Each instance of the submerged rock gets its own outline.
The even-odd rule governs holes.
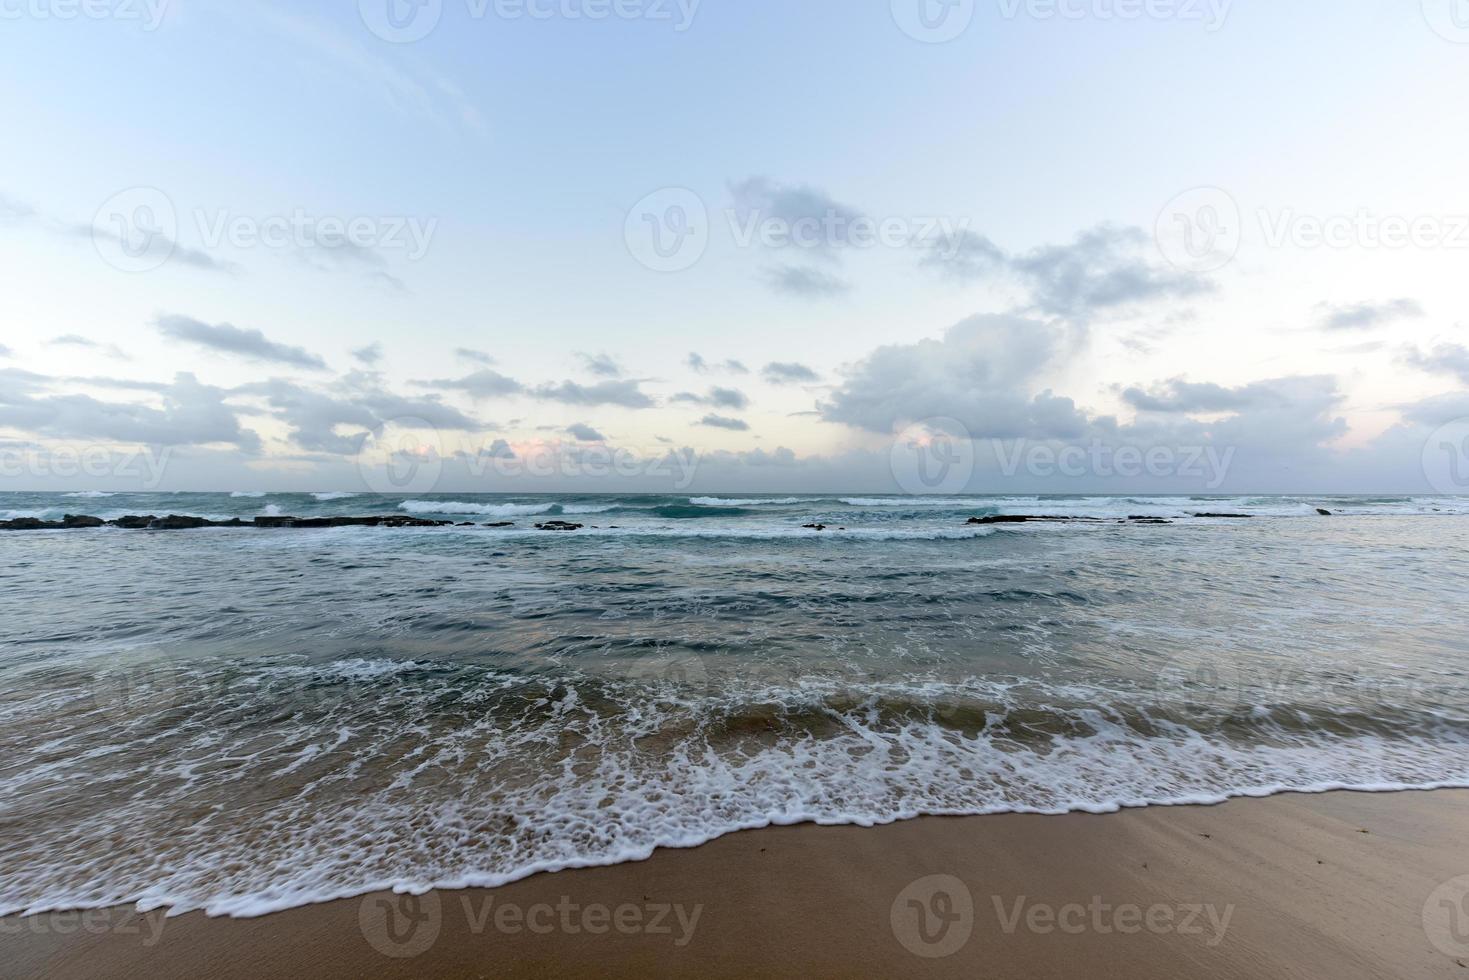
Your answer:
[[[1250,519],[1254,515],[1237,513],[1212,513],[1205,512],[1201,513],[1193,513],[1192,516],[1196,518],[1212,518],[1235,519]]]
[[[1316,510],[1317,514],[1323,516],[1332,516],[1332,512],[1327,509],[1318,507]]]
[[[584,525],[576,523],[572,523],[556,520],[536,524],[535,527],[540,530],[549,531],[574,531],[583,529]]]

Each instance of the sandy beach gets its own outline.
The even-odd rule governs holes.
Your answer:
[[[1469,875],[1469,790],[1382,794],[1336,793],[1236,800],[1214,807],[1156,807],[1098,815],[923,818],[873,828],[796,826],[737,833],[691,850],[661,850],[642,862],[540,875],[494,890],[441,891],[416,898],[381,894],[305,907],[251,919],[142,915],[125,909],[2,920],[6,977],[92,978],[653,976],[1184,977],[1456,977],[1469,970],[1469,938],[1457,875]]]

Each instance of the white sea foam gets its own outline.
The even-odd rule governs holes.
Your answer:
[[[369,891],[498,886],[536,872],[640,860],[659,847],[688,847],[739,829],[807,822],[869,826],[927,814],[1107,812],[1147,804],[1205,803],[1289,791],[1390,790],[1469,785],[1469,741],[1451,730],[1394,736],[1276,731],[1260,741],[1244,742],[1192,730],[1161,716],[1143,729],[1127,726],[1107,704],[1070,709],[1070,729],[1035,746],[1015,741],[1004,707],[987,710],[980,731],[957,731],[920,716],[882,718],[872,705],[894,697],[942,705],[945,696],[1009,697],[1001,684],[882,684],[834,689],[822,682],[687,684],[648,679],[581,698],[575,677],[547,680],[493,671],[407,687],[403,677],[430,665],[353,659],[337,665],[296,667],[304,691],[328,681],[356,687],[318,690],[324,706],[291,708],[279,686],[248,687],[233,677],[227,702],[195,704],[188,678],[163,735],[148,753],[129,752],[126,736],[102,741],[48,704],[55,728],[35,732],[47,762],[18,769],[0,790],[0,805],[66,785],[100,763],[129,780],[123,800],[44,824],[13,843],[0,875],[0,914],[123,904],[249,917]],[[799,718],[816,711],[839,723],[822,736],[715,745],[705,733],[744,711],[773,705]],[[243,793],[258,802],[201,823],[186,816],[202,801],[232,799]],[[272,718],[269,738],[252,726],[233,731],[221,718]],[[558,745],[578,745],[575,767],[554,764]],[[461,701],[470,690],[475,707],[444,721],[444,706]],[[641,740],[659,734],[676,738],[664,751],[649,753]],[[119,825],[142,847],[106,846]],[[177,719],[178,705],[194,705],[190,718]]]
[[[704,496],[690,498],[689,503],[697,506],[742,507],[764,505],[791,505],[812,502],[817,502],[823,498],[794,497],[772,498],[742,498],[734,499]]]
[[[61,495],[68,498],[93,499],[98,499],[112,497],[114,493],[97,490],[85,490]]]
[[[348,492],[333,491],[331,492],[322,492],[312,493],[311,496],[318,501],[324,502],[348,499],[358,496],[356,493]]]
[[[251,499],[265,497],[266,493],[262,491],[234,491],[230,493],[230,497],[235,498],[246,498]]]

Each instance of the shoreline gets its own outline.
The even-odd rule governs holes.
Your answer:
[[[246,977],[652,975],[768,975],[1071,976],[1078,969],[1097,977],[1463,976],[1469,967],[1469,924],[1450,919],[1469,874],[1469,789],[1293,792],[1207,804],[1152,805],[1105,813],[926,816],[869,827],[806,823],[737,831],[689,848],[658,848],[648,859],[531,875],[497,888],[430,891],[420,897],[383,893],[300,906],[250,919],[103,909],[0,919],[0,937],[19,976]]]

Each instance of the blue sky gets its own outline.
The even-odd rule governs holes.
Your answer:
[[[1447,0],[1283,4],[1190,0],[901,0],[855,3],[536,2],[532,8],[467,0],[228,4],[211,0],[0,0],[0,123],[11,137],[1,160],[0,447],[28,461],[0,477],[18,489],[66,484],[44,460],[55,451],[168,449],[170,489],[351,488],[367,464],[394,451],[502,459],[618,452],[649,461],[677,448],[705,461],[697,481],[713,488],[823,489],[894,486],[891,446],[914,430],[984,442],[1233,449],[1228,485],[1251,489],[1452,489],[1423,454],[1469,416],[1462,280],[1469,244],[1469,197],[1463,189],[1469,37]],[[970,489],[1175,489],[1190,478],[1007,475],[980,464]],[[449,469],[444,489],[514,489],[526,474]],[[1207,255],[1179,250],[1190,225],[1221,231]],[[804,218],[821,226],[809,247],[779,243]],[[582,487],[587,477],[563,466],[542,487]],[[671,259],[648,262],[654,227]],[[887,233],[864,245],[857,221]]]

